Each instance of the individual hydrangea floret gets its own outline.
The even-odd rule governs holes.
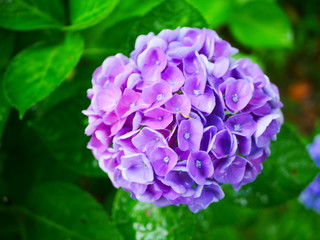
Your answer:
[[[88,96],[91,101],[89,108],[83,112],[89,119],[89,124],[85,131],[91,138],[88,145],[99,162],[100,167],[108,174],[114,186],[122,188],[131,193],[132,198],[160,206],[186,204],[194,213],[225,197],[220,185],[230,183],[237,191],[242,185],[253,182],[262,169],[262,163],[270,153],[270,140],[275,140],[283,121],[278,89],[263,72],[258,65],[253,63],[248,59],[235,60],[232,56],[238,51],[226,41],[220,38],[215,31],[207,29],[185,28],[178,28],[174,30],[165,29],[157,35],[153,33],[139,36],[129,58],[121,54],[109,57],[93,73],[92,88],[88,90]]]
[[[300,201],[308,208],[314,209],[316,211],[320,214],[320,174],[319,174],[300,195]],[[316,163],[317,163],[318,167],[320,167],[320,135],[316,135],[314,142],[308,146],[308,149],[311,156]]]

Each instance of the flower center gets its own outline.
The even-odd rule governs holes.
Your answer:
[[[163,161],[166,163],[168,163],[170,159],[168,156],[167,156],[163,158]]]
[[[232,101],[236,103],[239,101],[238,95],[237,94],[233,94],[232,97]]]
[[[177,107],[174,109],[178,112],[181,110],[179,109],[181,108]]]
[[[132,108],[136,106],[135,103],[131,103],[130,106],[130,108]]]
[[[197,168],[201,168],[202,164],[202,162],[198,160],[196,160],[195,164]]]
[[[234,131],[236,131],[240,132],[242,129],[241,125],[239,124],[235,124],[234,127]]]
[[[164,95],[162,94],[158,94],[156,98],[157,101],[162,101],[164,97]]]
[[[184,137],[187,141],[190,137],[190,133],[185,133],[184,136]]]
[[[157,120],[162,121],[163,119],[162,115],[161,117],[158,117]]]
[[[160,61],[157,60],[155,63],[156,65],[160,65]]]
[[[194,91],[193,89],[193,93],[195,96],[199,96],[200,95],[200,91],[196,89]]]

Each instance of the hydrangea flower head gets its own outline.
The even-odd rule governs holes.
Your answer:
[[[320,214],[320,174],[319,174],[300,195],[300,201],[308,208],[314,209],[316,211]],[[311,143],[308,147],[309,152],[311,156],[320,168],[320,135],[317,135],[313,143]]]
[[[194,213],[225,197],[220,185],[230,183],[237,191],[242,185],[253,182],[262,169],[262,163],[270,153],[270,140],[274,140],[283,122],[278,89],[263,72],[258,65],[254,64],[248,59],[236,60],[231,56],[238,52],[226,41],[221,39],[212,29],[178,28],[174,30],[163,30],[157,35],[151,33],[138,37],[129,58],[121,54],[109,57],[93,73],[92,88],[88,90],[88,96],[91,101],[89,108],[83,112],[89,119],[89,124],[85,131],[91,138],[88,145],[99,162],[100,167],[107,173],[115,187],[120,187],[131,193],[132,198],[160,206],[186,204]]]

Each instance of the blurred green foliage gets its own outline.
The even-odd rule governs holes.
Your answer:
[[[317,170],[305,148],[315,134],[320,132],[319,116],[320,106],[320,14],[318,1],[260,0],[159,0],[153,1],[139,0],[56,0],[52,1],[36,0],[0,0],[0,207],[0,239],[42,239],[219,239],[318,239],[319,235],[320,216],[313,211],[305,209],[297,200],[300,193],[316,174]],[[279,86],[282,100],[285,105],[283,110],[287,124],[278,136],[278,141],[272,143],[272,154],[264,165],[264,170],[254,183],[246,185],[238,192],[234,192],[230,186],[225,186],[226,198],[195,215],[184,206],[159,208],[132,200],[127,193],[121,190],[116,191],[85,145],[89,139],[83,134],[87,119],[80,112],[89,105],[86,95],[94,69],[108,56],[121,52],[128,55],[134,46],[136,36],[152,31],[156,33],[165,28],[175,28],[179,26],[206,27],[216,30],[218,34],[240,50],[242,57],[248,57],[262,65],[269,78]]]

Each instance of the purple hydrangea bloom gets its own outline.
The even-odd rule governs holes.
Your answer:
[[[302,192],[300,196],[300,200],[307,208],[311,208],[318,212],[320,215],[320,173],[309,186]],[[308,146],[308,149],[311,156],[320,168],[320,135],[317,135],[313,143]]]
[[[119,54],[107,58],[93,74],[92,88],[88,90],[88,96],[91,101],[89,108],[82,112],[90,118],[85,133],[92,137],[88,145],[99,162],[99,166],[108,174],[114,186],[120,187],[131,193],[132,198],[160,206],[187,204],[192,212],[197,212],[224,197],[221,184],[230,183],[237,191],[242,185],[252,182],[261,171],[263,162],[270,153],[270,140],[274,140],[283,122],[278,89],[263,72],[257,64],[253,64],[249,59],[236,60],[231,56],[238,52],[226,41],[221,39],[212,29],[178,28],[174,30],[163,30],[157,36],[153,33],[139,36],[136,41],[134,50],[129,57]]]
[[[308,146],[308,149],[311,156],[314,160],[320,169],[320,134],[316,136],[313,143]]]

